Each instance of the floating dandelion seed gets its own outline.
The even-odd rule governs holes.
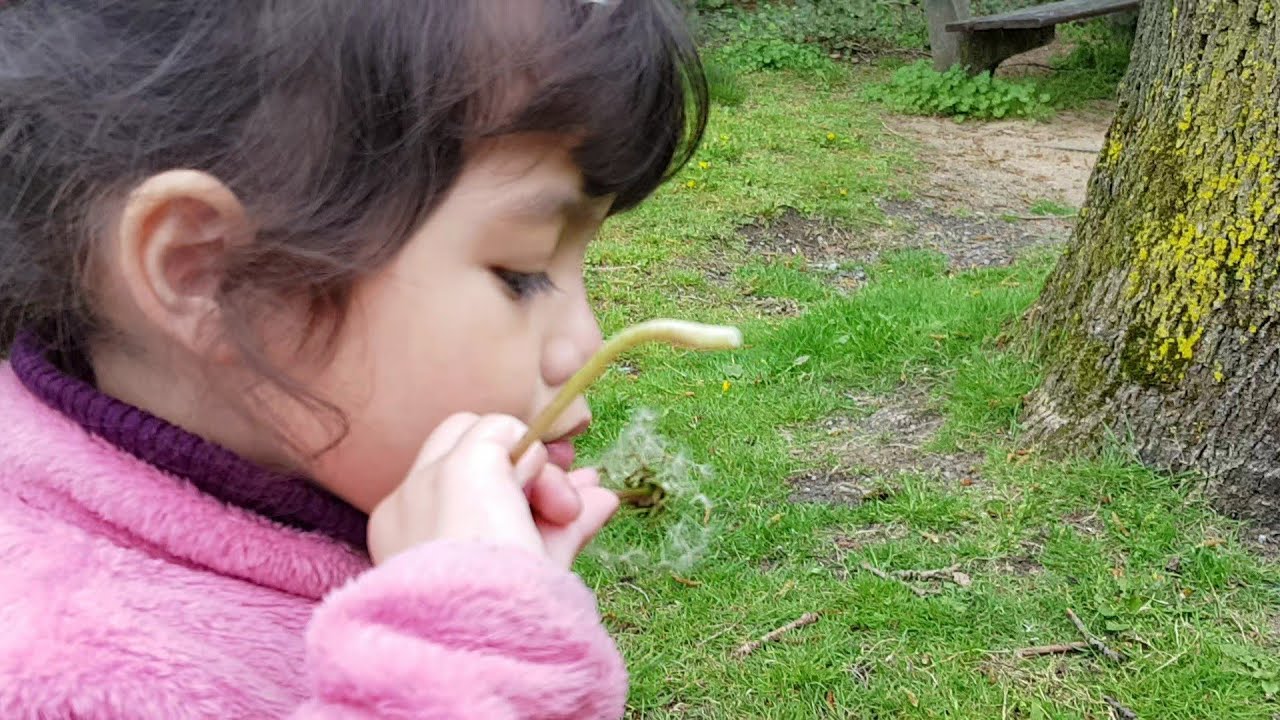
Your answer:
[[[656,414],[651,411],[639,411],[598,465],[603,485],[616,491],[621,501],[652,515],[660,515],[667,528],[660,547],[653,555],[637,547],[620,555],[597,554],[603,559],[630,565],[643,561],[648,567],[665,567],[676,572],[685,572],[703,555],[711,537],[711,502],[700,489],[711,475],[708,467],[693,462],[681,452],[675,452],[656,430]],[[733,326],[709,325],[669,319],[656,319],[630,326],[610,338],[560,390],[547,407],[534,418],[524,436],[511,451],[511,462],[516,463],[532,444],[547,433],[561,412],[593,383],[617,356],[642,343],[658,341],[679,347],[701,350],[737,349],[743,345],[742,332]]]
[[[639,543],[621,552],[610,552],[594,544],[589,552],[603,563],[631,570],[650,568],[680,573],[689,572],[706,553],[715,530],[711,520],[712,502],[702,489],[713,475],[708,466],[695,462],[657,431],[658,414],[649,408],[637,411],[611,447],[606,450],[597,463],[602,485],[613,490],[648,521],[661,528],[661,534],[648,534]]]

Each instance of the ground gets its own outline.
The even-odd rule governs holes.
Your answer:
[[[876,71],[849,67],[838,80],[769,72],[749,77],[751,97],[739,107],[717,107],[703,148],[688,167],[645,206],[612,222],[592,251],[588,278],[606,333],[656,315],[736,324],[748,340],[741,352],[699,354],[649,346],[627,356],[590,393],[597,421],[582,445],[584,463],[600,456],[641,407],[659,412],[658,430],[692,462],[673,471],[715,504],[650,516],[623,512],[578,563],[629,663],[632,718],[1110,718],[1124,705],[1144,718],[1273,718],[1280,671],[1280,567],[1256,550],[1246,530],[1202,506],[1187,482],[1147,472],[1118,449],[1090,459],[1051,459],[1023,453],[1017,442],[1021,398],[1039,382],[1033,343],[1019,323],[1069,234],[1109,118],[1106,105],[1060,114],[1044,122],[967,123],[890,115],[861,98]],[[1121,658],[1078,644],[1093,637]],[[1059,645],[1067,649],[1026,657],[1028,648]]]
[[[886,123],[884,132],[920,145],[919,159],[928,170],[910,199],[877,199],[889,223],[867,234],[792,212],[771,223],[749,226],[745,233],[749,248],[764,255],[802,255],[811,262],[870,261],[884,248],[922,247],[945,254],[955,266],[965,268],[1008,264],[1032,248],[1056,248],[1067,240],[1075,215],[1084,202],[1087,183],[1110,121],[1109,107],[1104,104],[1085,110],[1061,113],[1050,123],[1009,122],[962,123],[940,118],[894,118],[894,130]]]

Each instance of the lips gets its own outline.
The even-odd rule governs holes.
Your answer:
[[[572,439],[564,439],[551,442],[545,444],[548,454],[548,461],[566,471],[571,469],[576,457],[576,451]]]
[[[576,452],[574,441],[576,437],[586,431],[590,423],[589,418],[576,426],[571,430],[558,438],[544,443],[548,453],[548,461],[566,471],[570,471],[576,458]]]

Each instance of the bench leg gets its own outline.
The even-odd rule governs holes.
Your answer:
[[[935,69],[940,72],[944,72],[960,61],[960,46],[963,34],[945,30],[948,23],[970,18],[970,0],[924,0],[924,7],[927,21],[930,46]]]
[[[972,74],[979,74],[985,71],[994,72],[1001,62],[1013,56],[1051,43],[1055,37],[1055,26],[1047,28],[987,30],[964,33],[959,42],[959,61]]]

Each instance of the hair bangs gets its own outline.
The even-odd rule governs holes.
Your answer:
[[[473,112],[472,118],[499,117],[495,122],[477,122],[472,129],[479,138],[526,132],[562,134],[573,140],[573,158],[584,176],[584,191],[590,196],[616,196],[610,212],[622,212],[640,203],[686,164],[701,142],[708,116],[708,90],[697,50],[678,8],[671,4],[646,0],[558,0],[563,8],[536,10],[537,16],[514,24],[509,16],[502,18],[504,30],[498,37],[486,38],[479,62],[484,69],[482,108],[503,108],[497,113]],[[513,27],[523,36],[512,38]]]

